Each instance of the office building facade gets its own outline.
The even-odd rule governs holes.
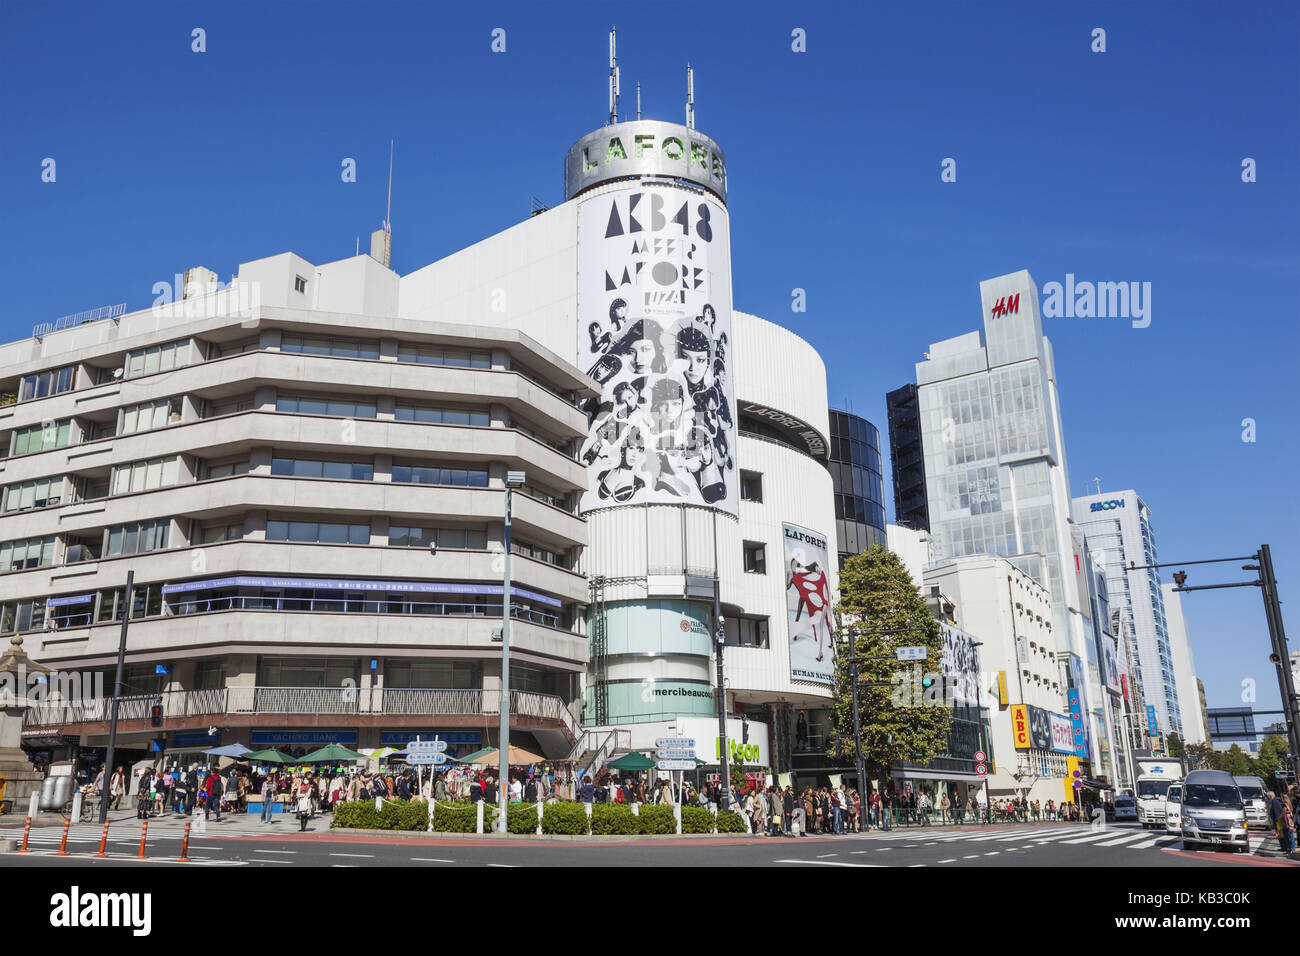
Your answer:
[[[929,519],[926,474],[917,385],[909,383],[886,394],[891,463],[896,521],[900,526],[922,531],[929,531]]]
[[[877,546],[887,546],[879,431],[865,419],[847,412],[830,410],[830,438],[828,468],[832,478],[840,566],[850,556]]]

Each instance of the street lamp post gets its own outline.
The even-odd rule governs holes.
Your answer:
[[[112,795],[112,780],[120,699],[122,694],[122,685],[125,654],[129,622],[133,601],[133,592],[134,570],[128,570],[125,584],[123,614],[120,632],[119,651],[116,666],[114,690],[111,706],[108,740],[105,758],[104,779],[100,805],[99,822],[105,824]],[[125,792],[127,782],[124,775],[123,787]]]
[[[506,478],[504,521],[504,566],[501,685],[499,734],[498,807],[497,832],[507,833],[507,816],[509,781],[509,667],[510,627],[512,614],[511,576],[510,568],[511,554],[511,514],[513,489],[524,486],[526,474],[522,471],[508,471]]]

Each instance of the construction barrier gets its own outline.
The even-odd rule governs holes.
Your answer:
[[[185,828],[180,855],[177,862],[191,862],[187,855],[191,824],[187,822]]]
[[[32,819],[30,815],[26,819],[23,838],[22,845],[18,852],[21,853],[29,853],[28,844]]]
[[[109,824],[106,820],[104,824],[99,849],[95,856],[101,858],[107,856],[106,847],[109,828]]]
[[[65,819],[65,826],[62,836],[60,848],[55,855],[69,855],[66,849],[66,845],[69,833],[71,822],[71,817]]]
[[[142,822],[142,830],[137,859],[147,859],[145,852],[147,833],[148,820],[144,819]]]

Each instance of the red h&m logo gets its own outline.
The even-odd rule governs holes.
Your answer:
[[[1013,296],[1006,296],[999,298],[993,307],[992,312],[992,317],[996,318],[1011,314],[1018,314],[1020,294],[1018,293]]]

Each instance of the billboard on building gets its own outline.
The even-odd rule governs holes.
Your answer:
[[[829,562],[826,539],[822,534],[788,523],[783,525],[787,612],[791,676],[795,679],[828,684],[834,683],[834,635],[832,625],[832,599],[830,591]]]
[[[723,205],[694,191],[667,184],[647,184],[604,192],[582,201],[579,212],[580,296],[577,353],[580,363],[602,386],[601,396],[587,403],[589,432],[579,455],[587,468],[587,488],[581,503],[582,512],[622,504],[658,503],[707,505],[736,515],[738,502],[731,326],[731,290],[728,214]]]

